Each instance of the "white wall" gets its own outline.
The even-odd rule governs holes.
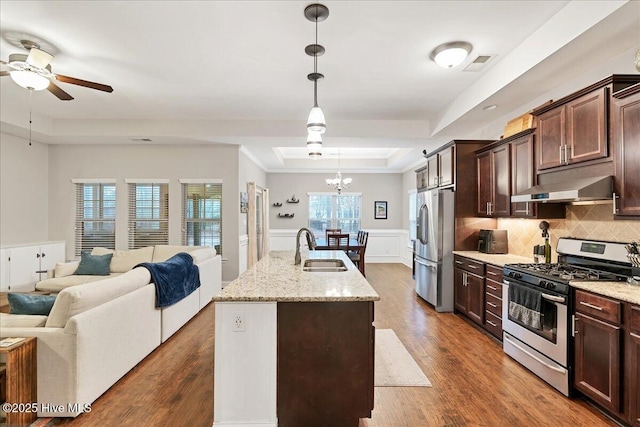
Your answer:
[[[49,171],[48,162],[49,146],[34,141],[30,147],[28,140],[0,132],[0,245],[17,244],[49,240],[49,226],[48,222],[49,212],[49,186],[48,175]]]
[[[271,229],[298,229],[302,227],[308,227],[308,192],[331,192],[325,182],[325,178],[333,178],[335,174],[327,173],[269,173],[268,178],[268,187],[270,191],[270,203],[280,202],[284,205],[278,208],[271,206],[270,223]],[[357,192],[362,193],[362,215],[361,228],[366,230],[377,229],[397,229],[402,228],[403,218],[402,174],[353,174],[349,173],[344,176],[353,178],[353,183],[347,192]],[[387,220],[374,219],[374,201],[387,201],[388,205]],[[277,213],[295,213],[294,218],[279,218]],[[287,205],[286,201],[294,195],[301,203]]]
[[[238,274],[238,224],[239,220],[238,147],[229,145],[191,145],[187,146],[171,145],[52,145],[49,149],[49,194],[51,203],[49,219],[49,239],[67,240],[67,258],[74,258],[75,187],[71,179],[116,178],[117,203],[116,222],[116,249],[127,249],[127,186],[124,180],[130,178],[169,179],[169,244],[181,244],[181,190],[179,179],[223,179],[223,258],[222,277],[225,281],[234,279]]]

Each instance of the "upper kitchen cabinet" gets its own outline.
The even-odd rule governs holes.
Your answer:
[[[615,185],[614,214],[621,218],[636,217],[640,220],[640,83],[614,93],[612,100],[612,136],[615,155],[614,167],[615,171]]]
[[[476,158],[478,190],[478,199],[477,212],[478,216],[485,216],[508,217],[510,213],[510,163],[509,144],[501,142],[497,145],[492,145],[490,149],[482,150],[477,154]]]
[[[564,218],[565,214],[564,204],[543,204],[528,202],[511,203],[511,196],[528,189],[536,184],[536,171],[534,161],[534,129],[527,129],[482,148],[476,152],[477,194],[476,215],[482,217],[559,218]]]
[[[454,185],[454,154],[455,147],[452,145],[446,144],[448,145],[435,152],[428,155],[427,160],[427,176],[428,174],[427,186],[429,189]]]
[[[543,173],[551,169],[560,167],[569,168],[588,161],[611,161],[611,155],[608,129],[609,123],[609,110],[610,94],[640,81],[640,75],[614,75],[570,95],[536,109],[532,113],[537,119],[536,141],[537,151],[537,173]]]
[[[425,166],[415,171],[416,173],[416,189],[419,189],[427,187],[428,177],[428,170],[427,166]]]

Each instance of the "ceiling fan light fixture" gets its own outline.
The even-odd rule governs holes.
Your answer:
[[[27,89],[37,91],[47,89],[50,83],[49,79],[38,74],[32,71],[24,70],[14,70],[10,71],[10,75],[13,81],[20,86]]]
[[[458,42],[451,42],[440,45],[433,50],[430,55],[430,58],[440,66],[444,68],[453,68],[461,64],[472,50],[472,46],[470,43],[457,41]]]

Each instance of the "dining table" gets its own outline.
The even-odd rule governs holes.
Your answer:
[[[317,238],[316,241],[316,246],[315,250],[334,250],[338,247],[334,246],[329,246],[326,238]],[[349,250],[359,250],[362,246],[362,244],[358,242],[357,238],[350,236],[348,246]]]

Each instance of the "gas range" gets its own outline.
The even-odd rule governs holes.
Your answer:
[[[504,268],[504,276],[513,279],[526,283],[530,285],[563,294],[569,294],[569,282],[577,280],[588,281],[626,281],[630,275],[630,269],[623,243],[592,241],[578,239],[560,238],[557,248],[559,263],[506,264]]]

